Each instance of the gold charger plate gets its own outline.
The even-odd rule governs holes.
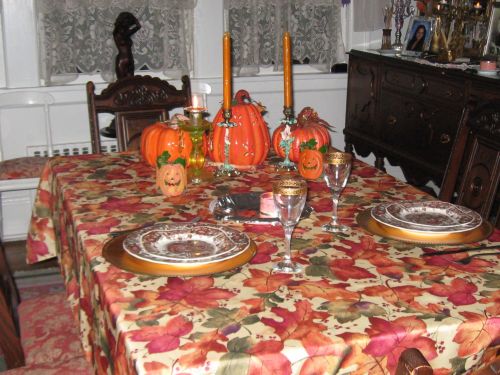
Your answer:
[[[375,220],[371,215],[371,207],[359,213],[356,218],[357,223],[364,229],[373,234],[383,237],[406,242],[437,245],[454,245],[480,241],[488,237],[492,232],[492,226],[489,222],[485,221],[478,227],[474,229],[462,232],[451,233],[421,232],[412,232],[408,230],[400,229],[388,226]]]
[[[123,242],[128,235],[127,233],[110,240],[104,245],[102,255],[107,261],[116,266],[127,271],[141,274],[157,276],[195,276],[219,273],[233,269],[243,265],[250,261],[256,253],[256,244],[251,239],[249,246],[240,254],[229,259],[207,264],[164,264],[151,262],[131,256],[123,247]]]

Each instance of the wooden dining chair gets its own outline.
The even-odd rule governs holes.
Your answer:
[[[1,353],[9,370],[4,374],[27,374],[31,373],[44,374],[91,374],[92,372],[89,365],[84,356],[76,326],[64,292],[39,296],[19,303],[19,299],[15,283],[6,260],[4,249],[0,242],[0,345]]]
[[[182,76],[182,86],[180,90],[166,81],[148,76],[134,76],[120,79],[110,84],[99,94],[95,94],[95,86],[93,82],[88,82],[86,87],[92,147],[92,153],[102,153],[99,123],[99,113],[106,113],[114,115],[118,147],[119,151],[140,149],[140,136],[143,129],[154,122],[167,120],[172,109],[190,106],[191,96],[190,80],[188,76]]]
[[[414,348],[408,348],[403,351],[400,356],[398,362],[396,370],[395,375],[433,375],[433,369],[423,355],[418,349]]]
[[[496,226],[500,228],[500,195],[498,188],[500,177],[500,101],[477,104],[473,102],[468,103],[463,112],[458,131],[441,188],[439,198],[444,201],[451,202],[468,207],[480,213],[482,217],[493,221]]]

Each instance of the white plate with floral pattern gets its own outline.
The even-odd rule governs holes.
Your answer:
[[[372,209],[371,214],[374,219],[386,225],[397,228],[418,232],[451,233],[467,231],[479,227],[482,223],[482,219],[479,214],[465,207],[454,205],[450,203],[438,201],[401,201],[377,205]]]
[[[225,226],[214,224],[192,223],[161,223],[135,231],[127,236],[123,244],[125,250],[131,255],[140,259],[156,263],[171,264],[205,264],[222,261],[237,256],[247,249],[250,244],[250,240],[246,234]]]

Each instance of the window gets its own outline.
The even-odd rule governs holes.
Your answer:
[[[341,33],[341,2],[337,0],[224,0],[226,29],[231,31],[233,55],[233,65],[240,75],[258,74],[260,67],[274,66],[274,70],[278,70],[282,64],[282,36],[284,31],[289,31],[292,38],[292,57],[295,64],[308,64],[322,71],[330,71],[333,65],[339,62],[345,61],[344,50]]]
[[[171,77],[179,77],[192,69],[193,11],[196,0],[115,0],[113,2],[101,1],[45,0],[37,1],[38,24],[40,40],[40,55],[41,75],[46,83],[72,80],[79,73],[93,74],[100,72],[105,80],[112,81],[115,77],[115,59],[117,51],[113,38],[114,23],[119,13],[125,11],[132,13],[140,21],[141,29],[133,35],[133,53],[136,70],[160,71]]]

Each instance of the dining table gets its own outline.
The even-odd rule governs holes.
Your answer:
[[[465,246],[500,245],[500,232],[494,229],[487,238],[466,244],[444,245],[405,242],[373,234],[359,224],[358,215],[381,203],[403,200],[412,201],[436,199],[426,193],[355,158],[349,180],[342,193],[338,209],[340,221],[350,227],[347,233],[334,234],[322,231],[322,226],[332,219],[332,195],[321,177],[308,182],[307,204],[313,211],[300,220],[292,235],[292,260],[303,265],[303,272],[295,274],[273,272],[272,266],[283,257],[285,246],[283,229],[280,224],[224,220],[214,217],[210,203],[229,194],[272,192],[272,184],[283,174],[269,159],[261,165],[244,168],[239,176],[227,178],[210,177],[198,184],[189,183],[181,196],[165,197],[155,183],[155,168],[146,163],[139,152],[117,153],[53,157],[45,166],[35,200],[27,242],[27,262],[34,263],[57,256],[86,355],[97,374],[394,374],[401,352],[407,348],[417,348],[431,364],[435,374],[464,374],[478,365],[487,348],[500,344],[500,271],[498,254],[478,256],[465,263],[459,261],[472,253],[444,253]],[[223,272],[196,276],[159,276],[120,268],[103,257],[103,248],[120,233],[156,223],[187,223],[212,223],[245,233],[255,246],[255,254],[247,263]],[[444,254],[436,256],[424,256],[437,250]],[[216,167],[208,163],[207,172]]]

